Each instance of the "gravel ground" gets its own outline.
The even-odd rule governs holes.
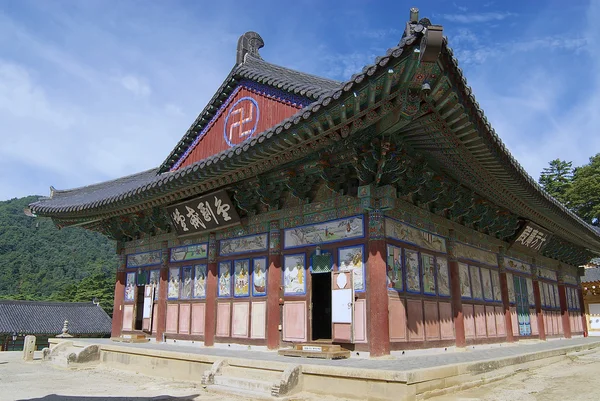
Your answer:
[[[571,356],[565,360],[536,369],[521,371],[508,378],[482,386],[445,396],[431,398],[427,401],[515,401],[598,401],[600,397],[594,389],[600,375],[600,349],[589,353],[584,353],[580,356]]]

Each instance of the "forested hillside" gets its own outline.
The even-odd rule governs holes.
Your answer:
[[[115,243],[98,233],[79,228],[71,228],[57,229],[50,219],[28,217],[22,211],[30,203],[36,201],[38,196],[29,197],[0,202],[0,299],[49,300],[83,302],[91,302],[94,297],[98,298],[103,308],[112,316],[112,310],[114,283],[118,260],[115,251]]]

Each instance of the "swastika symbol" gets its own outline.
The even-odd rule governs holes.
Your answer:
[[[250,97],[243,97],[232,105],[229,112],[226,117],[224,127],[224,138],[228,145],[232,147],[244,141],[252,136],[256,130],[259,118],[259,108],[256,100]]]

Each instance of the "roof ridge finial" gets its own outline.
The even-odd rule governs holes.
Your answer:
[[[264,41],[258,33],[251,31],[244,33],[239,39],[237,47],[236,64],[240,65],[244,63],[247,53],[256,58],[261,59],[259,52],[259,49],[264,46]]]

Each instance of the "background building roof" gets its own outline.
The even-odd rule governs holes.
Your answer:
[[[112,320],[102,308],[92,303],[43,302],[31,301],[0,300],[0,334],[9,334],[15,332],[19,334],[61,334],[65,319],[69,322],[68,329],[69,333],[76,336],[93,334],[102,335],[110,334],[111,330]]]

